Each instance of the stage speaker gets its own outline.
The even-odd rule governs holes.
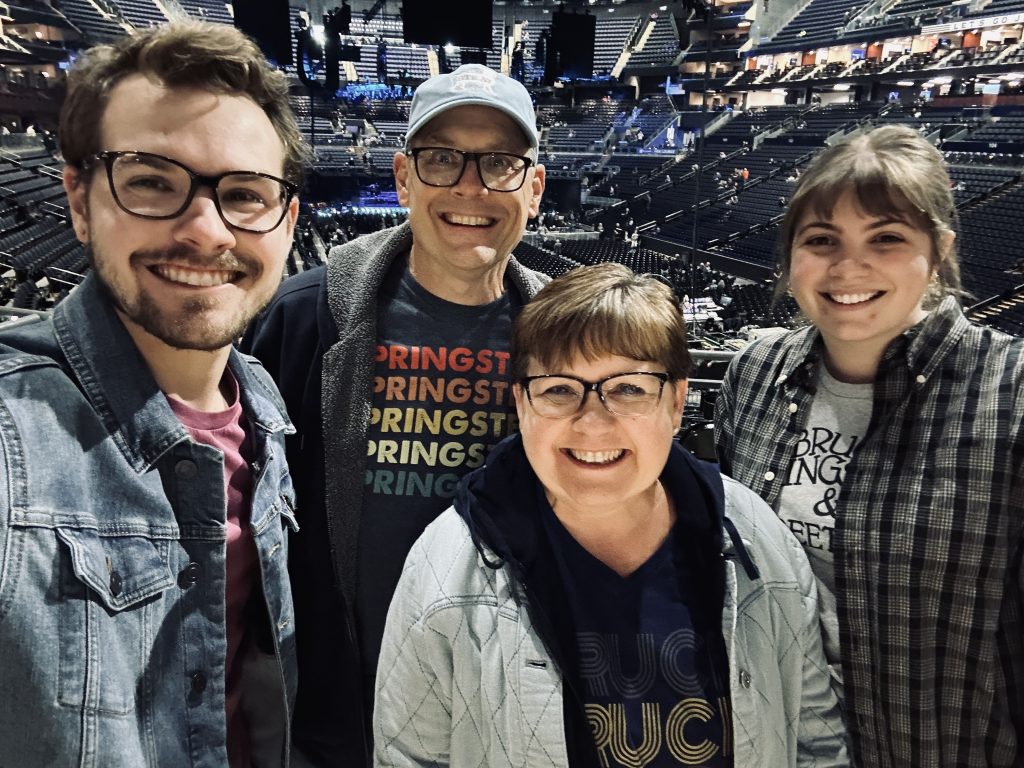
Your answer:
[[[485,0],[404,0],[401,10],[405,42],[429,45],[452,45],[461,47],[484,48],[489,49],[493,46],[492,33],[492,3]]]
[[[551,44],[557,51],[559,59],[559,71],[556,76],[574,79],[590,79],[593,75],[594,44],[596,27],[596,17],[588,13],[574,13],[557,11],[553,14]]]
[[[260,47],[266,57],[279,65],[291,65],[293,61],[289,5],[287,0],[266,0],[259,2],[245,1],[233,3],[235,26],[253,39]]]

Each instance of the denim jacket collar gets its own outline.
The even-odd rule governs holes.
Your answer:
[[[79,288],[57,306],[53,318],[55,335],[72,374],[104,423],[129,464],[139,473],[147,472],[173,445],[188,439],[188,434],[171,410],[142,356],[95,275],[90,272]],[[233,348],[227,364],[239,383],[243,407],[255,426],[267,432],[294,432],[279,395],[261,382],[249,369],[251,363]]]

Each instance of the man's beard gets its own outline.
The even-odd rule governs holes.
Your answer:
[[[128,295],[124,287],[118,284],[116,273],[108,268],[108,261],[89,244],[87,252],[100,284],[112,303],[127,319],[170,347],[183,350],[216,351],[233,344],[243,333],[253,318],[273,297],[275,285],[264,298],[255,294],[256,288],[251,288],[233,308],[234,313],[217,313],[224,318],[214,321],[208,314],[223,303],[209,297],[198,296],[184,299],[175,309],[167,309],[136,283],[134,296]],[[246,280],[258,282],[264,267],[256,260],[230,251],[210,259],[199,257],[188,247],[174,246],[169,248],[133,252],[128,259],[132,271],[138,272],[157,262],[167,262],[199,268],[241,272]]]

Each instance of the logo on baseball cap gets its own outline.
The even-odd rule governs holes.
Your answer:
[[[521,83],[480,64],[465,64],[449,74],[438,75],[423,82],[416,90],[412,101],[407,132],[407,143],[431,119],[452,108],[467,105],[487,106],[498,110],[510,116],[522,129],[531,149],[536,149],[539,145],[534,107],[528,91]]]

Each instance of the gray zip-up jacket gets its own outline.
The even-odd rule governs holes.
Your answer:
[[[297,494],[301,533],[294,537],[290,568],[295,599],[299,668],[299,690],[294,728],[294,742],[315,765],[364,766],[369,760],[369,724],[365,722],[363,705],[373,693],[362,689],[366,671],[361,669],[352,620],[371,404],[379,290],[395,260],[410,250],[413,238],[409,225],[405,224],[355,239],[331,250],[327,265],[286,280],[276,298],[244,340],[243,347],[262,361],[279,387],[299,434],[288,440],[288,457]],[[527,302],[550,278],[522,266],[513,256],[506,267],[506,282]]]

